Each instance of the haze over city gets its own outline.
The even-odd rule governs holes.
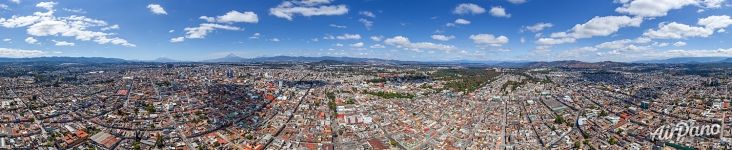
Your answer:
[[[609,0],[601,1],[566,0],[556,1],[526,0],[458,1],[426,0],[363,0],[347,1],[325,0],[283,1],[256,1],[252,0],[207,2],[190,0],[174,1],[62,1],[4,0],[0,3],[1,57],[73,56],[122,58],[132,60],[152,60],[160,57],[188,61],[198,61],[217,58],[232,54],[247,58],[270,56],[339,56],[404,60],[435,61],[458,60],[507,60],[546,61],[561,60],[602,61],[631,61],[695,56],[732,56],[732,46],[726,41],[732,37],[725,29],[732,23],[730,6],[725,0],[672,0],[650,1]]]

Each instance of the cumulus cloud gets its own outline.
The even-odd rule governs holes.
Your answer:
[[[170,42],[173,43],[183,42],[185,39],[185,37],[178,37],[170,39]]]
[[[41,2],[37,4],[36,3],[36,7],[38,7],[43,8],[49,10],[53,10],[53,7],[59,3],[53,2]]]
[[[370,29],[373,25],[374,22],[363,18],[362,18],[358,20],[360,21],[359,22],[363,24],[367,29]]]
[[[40,56],[48,54],[47,52],[38,50],[24,50],[20,49],[4,48],[0,48],[0,56],[3,57],[27,57]]]
[[[719,16],[710,16],[705,18],[699,19],[698,23],[696,24],[704,26],[705,28],[712,29],[719,29],[729,27],[727,26],[732,25],[732,19],[729,18],[731,17],[726,15],[723,15]]]
[[[359,14],[365,16],[373,18],[377,17],[376,16],[373,12],[369,11],[362,11],[360,12],[359,13]]]
[[[146,7],[154,14],[159,15],[167,15],[167,13],[164,9],[163,7],[158,4],[150,4]]]
[[[378,41],[377,42],[382,40],[384,37],[382,36],[371,36],[370,39],[374,41]]]
[[[692,37],[708,37],[715,33],[715,29],[719,32],[723,31],[728,26],[732,25],[732,20],[729,16],[725,15],[719,16],[711,16],[704,18],[699,19],[697,23],[702,27],[697,26],[693,26],[675,22],[667,23],[660,23],[657,29],[650,29],[643,33],[644,36],[656,39],[678,39]]]
[[[541,23],[537,23],[531,26],[528,26],[523,29],[528,30],[532,32],[538,32],[543,30],[547,28],[553,27],[553,24],[549,23],[539,22]]]
[[[75,43],[68,42],[64,41],[60,41],[52,40],[55,44],[57,46],[75,46]]]
[[[621,13],[642,17],[659,17],[666,16],[670,10],[680,9],[686,6],[690,5],[694,5],[706,8],[717,8],[721,7],[725,0],[619,0],[618,2],[622,4],[622,7],[616,8],[615,11]]]
[[[0,25],[6,28],[17,28],[26,27],[27,34],[34,36],[58,36],[73,37],[77,40],[86,41],[93,41],[99,44],[110,44],[134,47],[135,45],[130,43],[126,40],[118,37],[112,37],[116,34],[90,30],[94,28],[106,27],[108,24],[104,21],[81,16],[74,15],[66,17],[57,17],[54,15],[56,2],[41,2],[36,5],[36,7],[47,9],[47,12],[36,12],[29,16],[13,16],[10,18],[0,18]]]
[[[36,44],[38,40],[33,37],[27,37],[25,40],[26,43],[32,44]]]
[[[682,41],[679,41],[675,43],[672,45],[679,47],[681,47],[687,45],[687,43]]]
[[[715,32],[706,28],[700,27],[696,27],[684,24],[673,22],[669,23],[660,23],[658,29],[650,29],[642,34],[644,36],[656,39],[678,39],[690,37],[707,37],[713,34]]]
[[[504,8],[500,6],[495,6],[490,9],[490,13],[492,16],[499,17],[503,17],[507,18],[511,17],[511,14],[507,13],[505,9],[506,8]]]
[[[115,30],[120,28],[119,25],[116,24],[114,25],[102,28],[101,27],[101,31]]]
[[[450,51],[455,49],[455,47],[450,45],[445,45],[426,42],[420,42],[414,43],[412,42],[407,38],[403,36],[394,36],[394,37],[384,40],[385,45],[390,45],[395,46],[399,48],[402,48],[418,52],[422,52],[421,49],[437,50]]]
[[[358,34],[345,34],[336,36],[329,35],[322,38],[324,39],[333,40],[333,39],[344,40],[356,40],[361,39],[361,36]]]
[[[185,41],[185,39],[202,39],[206,37],[210,33],[218,29],[225,30],[240,31],[244,29],[236,26],[232,26],[232,24],[237,23],[258,23],[258,17],[256,13],[249,11],[241,12],[233,10],[223,15],[214,17],[204,16],[198,17],[201,19],[209,23],[202,23],[195,27],[188,27],[184,28],[185,36],[171,38],[170,42],[174,43],[181,42]]]
[[[330,27],[339,28],[344,29],[348,27],[343,25],[329,24]]]
[[[213,17],[204,16],[198,17],[208,22],[229,23],[229,24],[234,23],[258,23],[258,17],[256,13],[249,11],[244,12],[240,12],[233,10],[221,16]]]
[[[18,4],[22,1],[19,0],[9,0],[12,2]]]
[[[453,22],[456,24],[466,25],[471,23],[471,21],[464,19],[461,18],[457,19]]]
[[[375,44],[368,47],[371,48],[377,49],[378,47],[378,49],[385,48],[385,46],[380,44]]]
[[[359,43],[354,43],[349,46],[359,48],[364,46],[364,43],[362,42],[357,42]]]
[[[478,34],[476,35],[472,35],[469,37],[475,44],[484,45],[497,46],[501,46],[509,42],[509,39],[505,36],[502,35],[497,37],[491,34]]]
[[[242,30],[238,27],[233,26],[218,24],[207,23],[203,23],[196,27],[190,27],[184,28],[184,31],[186,31],[186,35],[185,38],[192,39],[198,39],[205,38],[206,35],[211,32],[217,29],[230,30]]]
[[[639,17],[632,18],[627,16],[606,16],[602,17],[594,17],[590,20],[583,24],[579,24],[575,25],[572,29],[566,32],[560,32],[552,33],[549,38],[540,38],[537,42],[538,44],[547,45],[551,45],[567,43],[572,43],[576,41],[576,39],[589,38],[596,36],[607,36],[619,31],[620,28],[625,27],[638,27],[642,23],[643,19]]]
[[[448,41],[455,38],[455,36],[449,35],[450,36],[446,35],[442,35],[437,34],[433,35],[430,37],[435,40],[444,41]]]
[[[326,5],[332,2],[329,0],[303,0],[301,1],[295,0],[291,1],[286,1],[282,3],[276,7],[270,9],[270,14],[283,19],[292,20],[295,15],[300,15],[308,17],[311,16],[323,16],[342,15],[348,13],[349,9],[346,5]]]
[[[453,12],[454,14],[458,14],[462,15],[467,14],[480,14],[485,13],[486,10],[478,5],[470,3],[464,3],[457,5]]]

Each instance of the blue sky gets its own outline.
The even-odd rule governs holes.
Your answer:
[[[428,61],[451,60],[539,60],[628,61],[688,56],[732,56],[732,44],[727,43],[732,37],[726,29],[732,24],[732,7],[724,0],[480,0],[301,0],[291,1],[269,0],[219,0],[215,1],[177,0],[132,1],[120,0],[90,1],[86,0],[66,1],[0,0],[0,57],[73,56],[96,56],[143,60],[164,57],[181,60],[202,60],[222,57],[231,53],[244,57],[254,57],[283,55],[296,56],[341,56]]]

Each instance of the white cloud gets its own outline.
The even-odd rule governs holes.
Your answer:
[[[396,37],[389,38],[385,40],[384,41],[385,44],[395,46],[399,48],[402,48],[419,52],[421,52],[421,49],[442,50],[445,51],[450,51],[455,49],[455,47],[450,45],[445,45],[426,42],[423,42],[413,43],[407,38],[403,36],[394,36]]]
[[[190,27],[184,28],[184,31],[186,31],[186,35],[185,38],[192,39],[198,39],[205,38],[206,35],[211,32],[217,29],[230,30],[240,30],[240,28],[238,27],[225,25],[219,24],[206,23],[202,23],[197,27]]]
[[[497,37],[491,34],[478,34],[476,35],[471,35],[469,38],[476,44],[486,44],[492,46],[501,46],[509,42],[509,39],[505,36],[497,36]]]
[[[111,26],[106,27],[99,29],[102,31],[115,30],[120,28],[119,25],[116,24]]]
[[[445,35],[441,35],[437,34],[436,35],[432,35],[431,38],[435,40],[444,41],[448,41],[455,38],[455,36],[449,35],[450,36]]]
[[[210,23],[202,23],[197,27],[188,27],[183,30],[187,32],[184,38],[179,37],[173,38],[169,42],[181,42],[185,39],[200,39],[204,38],[209,33],[214,31],[218,29],[227,30],[235,30],[233,31],[243,30],[242,28],[230,25],[234,23],[258,23],[258,17],[256,13],[249,11],[243,12],[232,10],[223,15],[215,17],[201,16],[198,18]],[[225,23],[223,24],[217,24],[219,23]],[[172,32],[172,30],[168,32]],[[252,39],[252,37],[249,38]]]
[[[330,27],[339,28],[344,29],[348,27],[343,25],[329,24]]]
[[[371,48],[375,48],[373,49],[380,48],[378,49],[382,48],[385,48],[385,46],[380,44],[375,44],[368,47]]]
[[[250,11],[244,12],[240,12],[233,10],[221,16],[214,17],[202,16],[198,18],[206,21],[208,22],[229,23],[227,24],[236,23],[258,23],[258,17],[256,13]]]
[[[466,25],[471,23],[471,21],[464,19],[461,18],[457,19],[453,22],[456,24]]]
[[[568,43],[572,43],[576,41],[576,39],[574,38],[539,38],[536,43],[542,45],[554,45]]]
[[[306,17],[313,16],[321,16],[342,15],[348,13],[348,9],[346,5],[324,5],[330,3],[330,0],[307,0],[303,1],[286,1],[282,3],[276,7],[270,9],[270,14],[280,18],[283,18],[289,20],[293,20],[293,17],[298,14]]]
[[[163,7],[162,7],[158,4],[150,4],[146,7],[154,14],[159,15],[167,15],[167,12],[165,11]]]
[[[366,19],[362,18],[358,20],[360,21],[358,22],[360,22],[368,29],[370,29],[373,25],[373,21],[370,21]]]
[[[679,41],[673,44],[673,45],[677,47],[681,47],[687,45],[687,43],[682,41]]]
[[[624,5],[614,10],[619,13],[628,14],[641,17],[659,17],[666,16],[669,10],[678,9],[688,5],[697,4],[699,0],[631,0],[633,1],[627,0],[620,0],[619,2]]]
[[[728,57],[732,56],[732,48],[727,48],[729,49],[723,49],[701,50],[671,50],[659,53],[649,53],[650,56],[658,58],[683,57]]]
[[[66,11],[70,12],[83,14],[88,13],[82,9],[78,8],[80,9],[75,9],[63,8],[64,11]]]
[[[25,40],[26,43],[32,44],[36,44],[38,40],[33,37],[27,37]]]
[[[719,29],[729,27],[727,26],[732,25],[732,19],[729,18],[731,17],[726,15],[722,15],[720,16],[710,16],[705,18],[699,19],[697,24],[700,25],[705,26],[705,28],[710,29]]]
[[[605,16],[603,17],[594,17],[590,20],[583,24],[579,24],[575,25],[572,29],[567,32],[556,32],[551,34],[549,38],[540,38],[537,42],[538,44],[549,45],[568,43],[572,43],[576,41],[576,39],[589,38],[596,36],[607,36],[619,31],[620,28],[625,27],[638,27],[642,23],[643,19],[639,17],[632,18],[627,16]]]
[[[254,33],[251,37],[250,35],[249,39],[260,39],[258,38],[262,35],[261,34],[257,32],[258,33]]]
[[[178,37],[170,39],[170,42],[173,43],[183,42],[185,39],[185,37],[181,37],[183,36],[179,37]]]
[[[258,21],[258,15],[253,12],[249,11],[241,13],[242,12],[235,11],[233,10],[229,12],[222,16],[218,16],[216,19],[217,22],[222,23],[235,23],[239,22],[248,23],[257,23]]]
[[[595,17],[584,24],[575,25],[571,31],[570,36],[576,38],[589,38],[595,36],[607,36],[616,32],[622,27],[638,27],[643,22],[642,18],[632,18],[625,16],[606,16],[604,17]]]
[[[533,32],[538,32],[543,30],[547,28],[553,27],[553,24],[549,23],[539,22],[541,23],[537,23],[531,26],[529,26],[525,27],[525,29],[530,31]]]
[[[99,44],[110,44],[134,47],[135,45],[130,43],[124,39],[116,37],[110,37],[116,35],[113,33],[108,33],[89,30],[92,28],[104,27],[108,25],[105,21],[74,15],[66,17],[58,17],[54,16],[54,6],[58,4],[54,2],[41,2],[36,5],[37,7],[46,9],[48,12],[36,12],[29,16],[14,16],[8,19],[0,18],[0,25],[7,28],[14,28],[27,27],[26,31],[29,35],[36,36],[58,36],[73,37],[78,40],[85,41],[91,40]]]
[[[11,10],[8,5],[0,3],[0,10]]]
[[[515,4],[522,4],[527,2],[527,0],[506,0],[509,2]]]
[[[456,6],[456,7],[453,12],[455,14],[480,14],[485,13],[486,10],[478,5],[470,3],[463,3]]]
[[[382,36],[371,36],[370,39],[374,41],[378,41],[377,42],[382,40],[384,37]]]
[[[667,23],[660,23],[657,29],[650,29],[646,31],[643,35],[650,38],[659,39],[678,39],[692,37],[708,37],[715,33],[715,29],[718,32],[723,32],[726,27],[732,25],[732,19],[726,15],[720,16],[711,16],[704,18],[700,18],[696,24],[700,25],[704,27],[700,27],[692,26],[675,22]]]
[[[349,46],[354,47],[358,47],[356,48],[360,47],[363,47],[364,45],[364,43],[362,42],[357,42],[359,43],[354,43]]]
[[[18,4],[22,2],[19,0],[9,0],[12,2]]]
[[[48,10],[52,10],[54,6],[58,4],[59,3],[53,2],[41,2],[37,4],[36,7],[43,8]]]
[[[663,23],[659,24],[659,28],[657,30],[651,29],[642,34],[644,36],[656,39],[678,39],[690,37],[707,37],[713,34],[714,30],[709,29],[701,27],[695,27],[684,24],[674,22],[669,23]]]
[[[57,46],[75,46],[75,43],[68,42],[64,41],[61,41],[51,40],[56,43],[54,44]]]
[[[377,17],[376,16],[373,12],[367,11],[362,11],[360,12],[359,13],[359,14],[365,16],[373,18]]]
[[[216,22],[216,18],[212,17],[204,16],[201,16],[198,18],[206,21],[209,22]]]
[[[720,8],[725,2],[725,0],[702,0],[702,2],[701,2],[704,7],[709,8]]]
[[[270,40],[270,41],[274,42],[278,42],[281,40],[278,38],[273,38],[271,39]]]
[[[323,37],[323,39],[334,40],[332,39],[345,40],[356,40],[361,39],[361,36],[358,34],[342,34],[344,35],[333,36],[331,35]]]
[[[500,6],[495,6],[490,9],[490,13],[492,16],[499,17],[503,17],[507,18],[511,17],[511,14],[508,14],[505,9],[506,8],[504,8]]]
[[[3,39],[4,42],[8,42],[12,40],[13,39],[7,38]]]
[[[48,54],[48,53],[43,51],[37,50],[24,50],[20,49],[4,48],[0,48],[0,56],[5,57],[28,57],[39,56]]]

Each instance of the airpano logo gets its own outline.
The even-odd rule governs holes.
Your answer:
[[[651,135],[651,140],[668,140],[681,141],[685,139],[683,138],[689,137],[714,136],[718,136],[722,131],[722,126],[718,124],[697,125],[695,120],[689,120],[685,122],[684,121],[680,122],[675,125],[664,125],[656,129]]]

